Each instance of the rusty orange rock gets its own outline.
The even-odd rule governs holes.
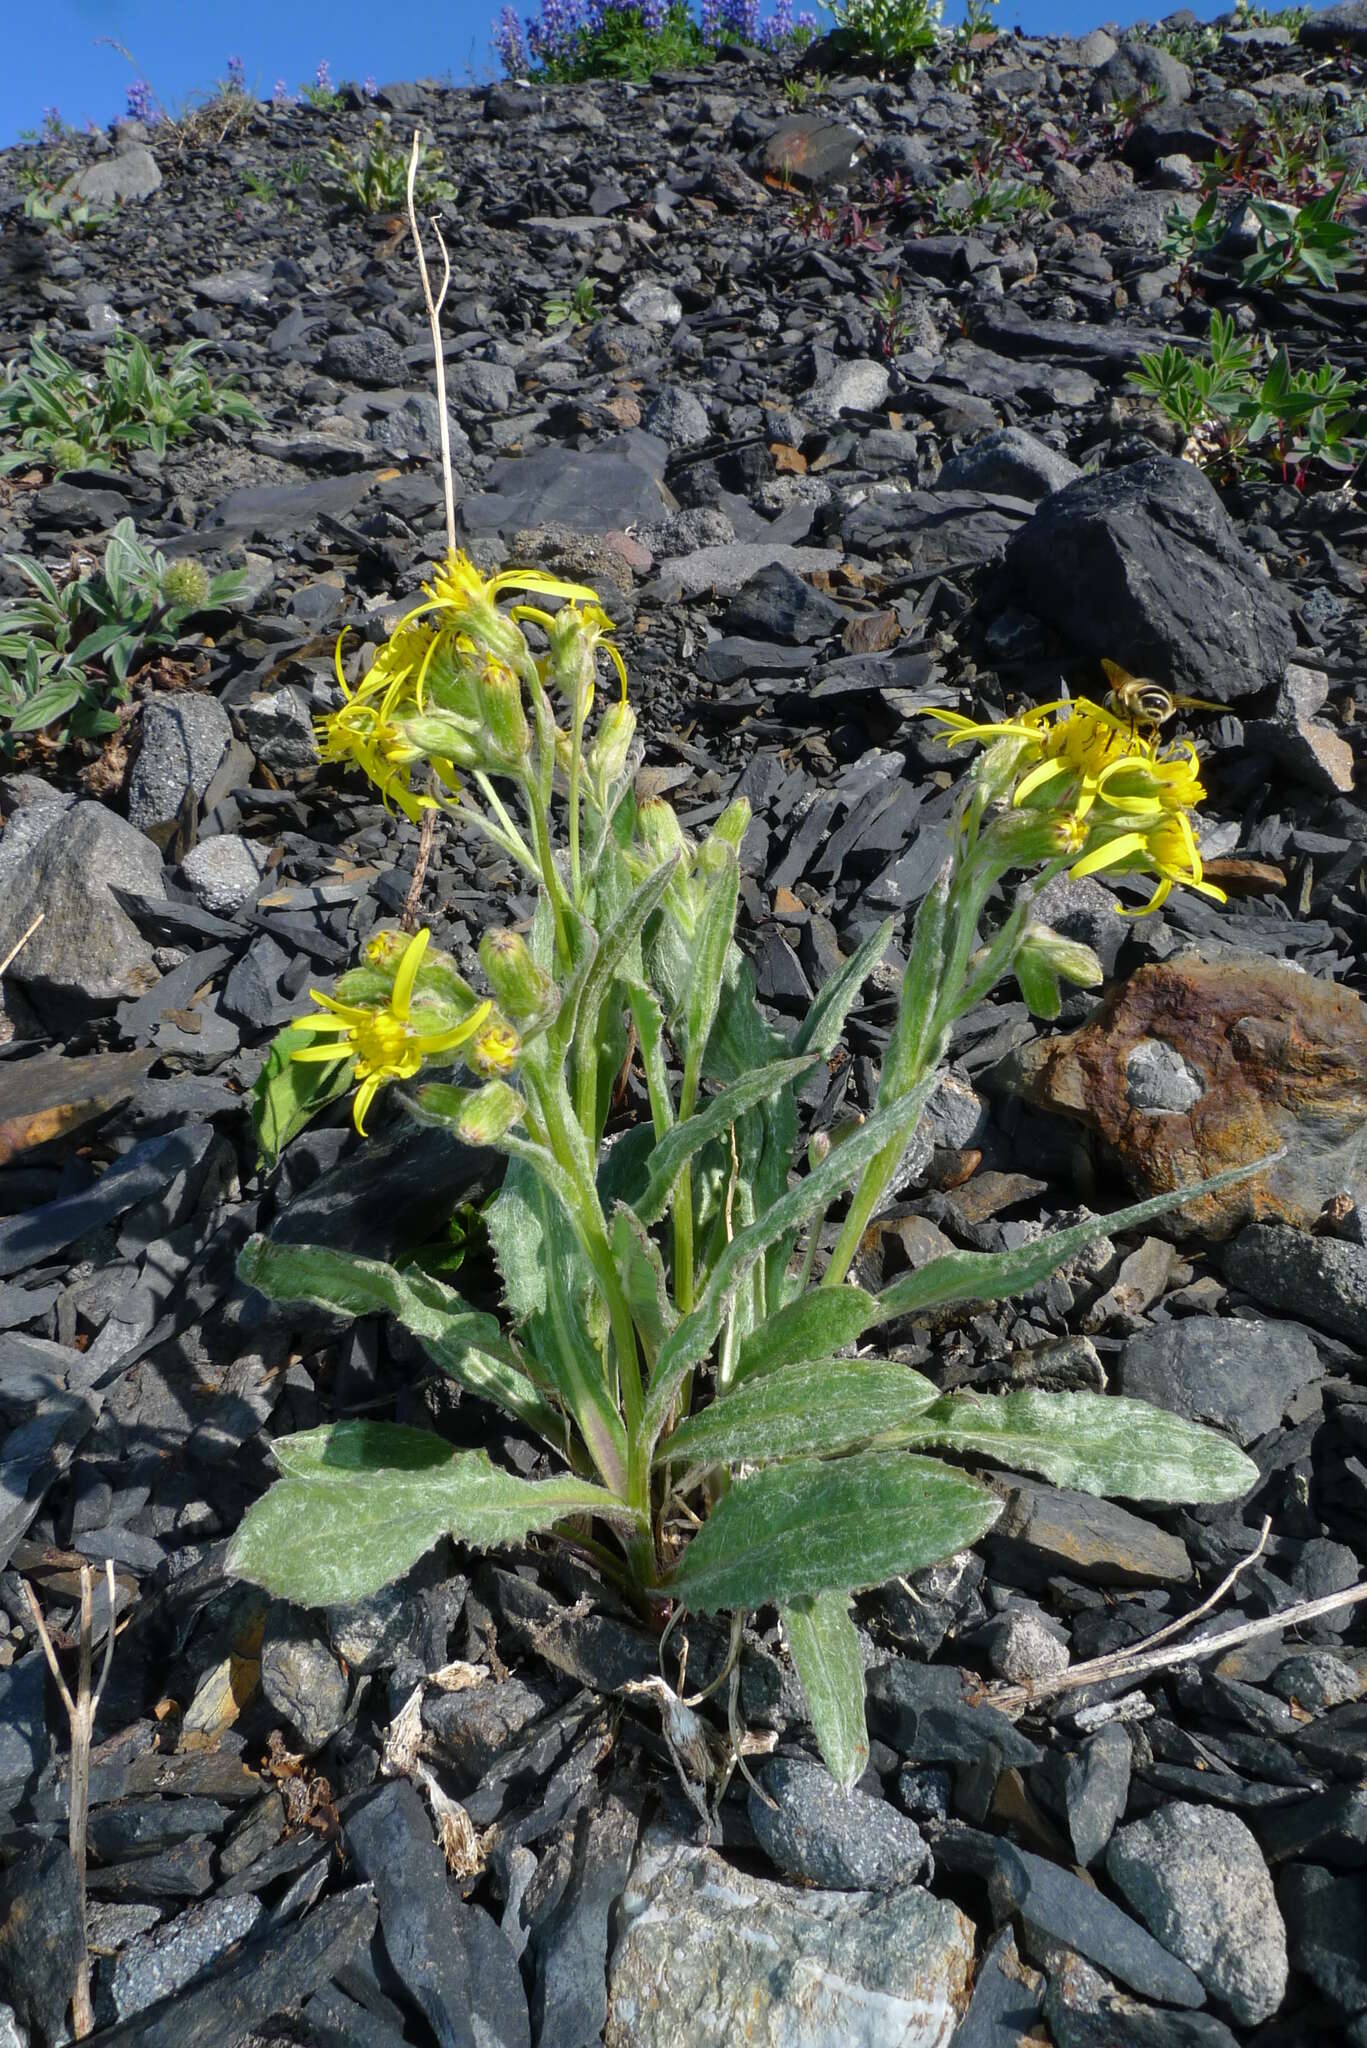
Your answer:
[[[1360,1208],[1367,1200],[1367,1007],[1350,991],[1262,958],[1227,953],[1209,961],[1193,954],[1141,970],[1109,996],[1079,1032],[1026,1045],[1010,1062],[1002,1077],[1035,1106],[1076,1117],[1101,1139],[1139,1193],[1168,1191],[1285,1148],[1285,1158],[1257,1179],[1195,1200],[1170,1219],[1175,1234],[1226,1238],[1250,1221],[1279,1221],[1309,1230],[1329,1203],[1346,1192]]]

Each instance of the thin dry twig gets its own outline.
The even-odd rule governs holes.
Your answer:
[[[448,548],[451,553],[456,552],[455,505],[440,316],[450,282],[451,270],[449,255],[436,218],[430,222],[443,258],[444,272],[441,287],[434,300],[416,209],[415,184],[420,152],[421,128],[415,126],[407,174],[407,211],[414,242],[432,339]]]
[[[1256,1546],[1236,1564],[1208,1597],[1195,1609],[1131,1648],[1092,1659],[1050,1678],[1026,1684],[984,1689],[981,1701],[1014,1718],[1040,1702],[1116,1679],[1122,1680],[1213,1656],[1246,1642],[1282,1632],[1336,1610],[1367,1600],[1367,1582],[1344,1591],[1296,1603],[1273,1614],[1185,1643],[1171,1646],[1170,1638],[1204,1617],[1228,1592],[1242,1572],[1261,1555],[1269,1536],[1270,1520],[1265,1520]]]
[[[24,946],[39,928],[45,917],[45,912],[40,910],[35,916],[29,926],[19,938],[0,962],[0,977],[6,972]]]
[[[430,808],[424,811],[420,831],[420,838],[412,877],[400,917],[400,929],[410,934],[416,928],[426,874],[430,859],[434,836],[436,812]]]
[[[94,1721],[109,1674],[115,1639],[116,1605],[115,1567],[112,1559],[106,1561],[109,1608],[104,1655],[98,1684],[92,1687],[93,1653],[93,1573],[87,1564],[80,1571],[80,1628],[77,1691],[74,1699],[58,1664],[55,1649],[32,1587],[25,1582],[25,1589],[39,1638],[69,1721],[71,1748],[69,1783],[69,1845],[77,1880],[79,1924],[79,1957],[72,2001],[73,2035],[80,2040],[93,2031],[87,1922],[86,1882],[90,1763]]]

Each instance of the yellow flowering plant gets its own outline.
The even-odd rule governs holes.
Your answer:
[[[946,715],[954,733],[987,743],[965,784],[953,854],[915,916],[895,1027],[873,1113],[807,1148],[800,1173],[796,1089],[834,1054],[848,1012],[892,937],[892,919],[844,962],[791,1035],[767,1020],[734,933],[748,806],[736,801],[699,837],[662,800],[637,798],[638,739],[609,617],[590,589],[523,569],[485,578],[454,547],[327,727],[381,791],[493,838],[535,878],[537,910],[527,929],[484,934],[477,989],[426,934],[376,933],[359,965],[276,1045],[260,1099],[278,1143],[318,1108],[315,1094],[279,1102],[292,1080],[354,1083],[358,1128],[386,1085],[415,1118],[505,1156],[504,1178],[485,1219],[504,1312],[484,1312],[422,1269],[258,1237],[242,1253],[242,1276],[270,1297],[395,1318],[464,1390],[498,1406],[545,1444],[547,1471],[531,1479],[429,1433],[379,1421],[343,1421],[274,1440],[281,1477],[247,1514],[228,1554],[228,1569],[300,1604],[328,1605],[372,1595],[447,1535],[479,1549],[548,1531],[568,1540],[646,1615],[730,1611],[735,1654],[745,1611],[776,1604],[829,1769],[848,1785],[866,1761],[862,1670],[851,1596],[973,1544],[996,1520],[1002,1500],[969,1469],[978,1460],[1125,1497],[1223,1501],[1253,1485],[1257,1471],[1230,1440],[1142,1402],[1087,1394],[954,1397],[877,1349],[878,1332],[930,1308],[1000,1299],[1034,1285],[1099,1234],[1142,1224],[1198,1190],[1179,1190],[996,1256],[955,1251],[875,1292],[848,1280],[853,1252],[905,1151],[942,1066],[953,1021],[1013,969],[1044,1009],[1060,980],[1095,981],[1096,961],[1029,918],[1033,881],[1106,851],[1106,872],[1149,872],[1169,886],[1195,876],[1191,758],[1123,735],[1096,707],[1057,709],[989,729]],[[1023,898],[985,942],[979,932],[991,887],[1014,868],[1027,874]],[[636,1072],[639,1119],[620,1109]],[[832,1252],[825,1220],[845,1207]]]

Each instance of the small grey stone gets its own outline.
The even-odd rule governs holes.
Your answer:
[[[230,916],[244,905],[255,901],[264,865],[265,850],[235,834],[224,834],[203,841],[190,850],[180,864],[182,877],[201,907],[215,915]]]
[[[21,2032],[15,2010],[6,2003],[0,2002],[0,2048],[29,2048],[27,2037]]]
[[[1109,1875],[1164,1946],[1184,1961],[1241,2025],[1256,2026],[1278,2009],[1286,1988],[1288,1972],[1286,1932],[1264,1859],[1253,1834],[1234,1813],[1175,1800],[1120,1830],[1111,1841],[1106,1860]]]
[[[887,1894],[800,1890],[754,1877],[659,1826],[646,1833],[619,1909],[617,1940],[609,1964],[606,2048],[699,2048],[827,2048],[852,2042],[851,2015],[857,2014],[859,2048],[943,2048],[967,2004],[974,1959],[973,1926],[956,1907],[911,1884]]]
[[[656,395],[645,412],[644,423],[647,429],[665,441],[672,451],[697,446],[709,440],[711,430],[708,414],[701,401],[693,391],[679,386],[665,386]]]
[[[163,871],[160,853],[146,836],[97,801],[86,801],[59,815],[58,829],[45,832],[0,896],[0,958],[16,945],[41,910],[43,919],[6,970],[45,1015],[84,1013],[148,991],[159,979],[151,949],[113,895],[115,887],[143,896],[161,897]],[[6,831],[5,840],[25,813],[19,812]]]
[[[1367,1681],[1353,1665],[1332,1651],[1311,1649],[1297,1653],[1279,1664],[1268,1682],[1272,1691],[1281,1699],[1294,1703],[1313,1713],[1321,1713],[1359,1699],[1367,1688]]]
[[[517,396],[517,379],[514,369],[506,364],[467,358],[447,369],[448,391],[453,402],[479,411],[499,413],[507,411]]]
[[[165,1925],[128,1943],[114,1963],[109,1982],[115,2015],[123,2020],[178,1992],[218,1960],[226,1950],[251,1932],[265,1911],[258,1899],[245,1894],[214,1899],[192,1906]]]
[[[1322,1375],[1318,1352],[1311,1333],[1295,1324],[1192,1316],[1141,1331],[1127,1339],[1118,1364],[1118,1390],[1192,1420],[1225,1428],[1243,1445],[1276,1428],[1297,1393]]]
[[[845,411],[876,412],[885,402],[890,386],[890,372],[886,365],[866,357],[839,362],[814,383],[804,399],[805,408],[816,423],[831,422]]]
[[[1012,1684],[1025,1684],[1057,1675],[1068,1668],[1070,1661],[1069,1649],[1038,1610],[1016,1606],[994,1620],[984,1634],[988,1659],[995,1674]]]
[[[277,1602],[267,1613],[261,1649],[261,1684],[264,1695],[276,1710],[286,1716],[307,1751],[320,1748],[341,1726],[348,1707],[349,1683],[332,1653],[323,1631],[297,1609]]]
[[[778,1804],[771,1806],[752,1789],[749,1796],[749,1815],[759,1844],[784,1876],[838,1891],[886,1892],[914,1882],[928,1863],[928,1851],[916,1823],[885,1802],[856,1789],[844,1791],[820,1764],[803,1759],[782,1758],[770,1762],[761,1773],[762,1788]]]
[[[682,306],[673,292],[657,284],[644,282],[627,293],[620,302],[620,311],[638,326],[655,327],[677,326],[682,316]]]
[[[241,708],[240,714],[244,731],[258,762],[274,771],[293,772],[307,771],[318,764],[319,756],[309,706],[300,693],[286,685],[275,692],[252,696]]]
[[[1262,1304],[1298,1317],[1357,1346],[1367,1346],[1367,1249],[1341,1240],[1317,1237],[1278,1224],[1249,1224],[1223,1253],[1225,1279]]]
[[[421,458],[438,454],[440,447],[440,422],[436,399],[429,393],[417,392],[408,395],[391,411],[371,421],[367,429],[367,440],[395,456]],[[459,421],[449,415],[452,455],[457,459],[470,453],[469,439]]]
[[[1078,465],[1024,429],[1011,426],[978,439],[945,463],[937,480],[937,489],[971,489],[1037,501],[1084,474]]]
[[[142,712],[140,749],[128,781],[128,818],[139,830],[163,843],[179,820],[188,792],[198,805],[234,737],[227,713],[215,697],[200,692],[152,698]]]
[[[1205,1079],[1177,1049],[1160,1039],[1143,1039],[1134,1046],[1126,1060],[1126,1098],[1132,1108],[1151,1113],[1183,1113],[1192,1108],[1205,1092]]]
[[[1129,1732],[1118,1720],[1105,1725],[1084,1741],[1077,1756],[1068,1761],[1064,1779],[1065,1806],[1075,1855],[1082,1866],[1091,1865],[1104,1850],[1125,1811],[1132,1769],[1133,1746]]]
[[[73,176],[61,189],[64,199],[85,201],[95,208],[111,207],[117,203],[148,198],[161,187],[162,176],[152,152],[138,143],[118,149],[110,156],[98,159]]]
[[[342,333],[329,336],[318,359],[321,373],[338,381],[378,389],[401,386],[408,380],[409,370],[402,351],[390,336],[378,331],[369,330],[359,333]]]

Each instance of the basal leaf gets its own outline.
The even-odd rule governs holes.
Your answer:
[[[1003,1505],[992,1493],[939,1461],[884,1451],[835,1460],[812,1460],[770,1466],[731,1487],[692,1538],[666,1586],[690,1610],[753,1609],[772,1601],[784,1606],[802,1597],[878,1586],[893,1576],[920,1569],[976,1542],[997,1518]]]
[[[951,1397],[939,1400],[913,1423],[902,1440],[975,1454],[1007,1467],[1040,1473],[1054,1483],[1101,1495],[1144,1500],[1202,1503],[1237,1499],[1258,1483],[1258,1468],[1226,1436],[1141,1400],[1081,1392],[1050,1394],[1027,1389],[998,1397]]]
[[[289,1141],[326,1105],[347,1092],[352,1080],[352,1063],[342,1059],[334,1066],[293,1060],[293,1051],[317,1043],[314,1034],[289,1025],[275,1036],[253,1087],[253,1126],[261,1161],[268,1168],[274,1168]]]
[[[940,1398],[934,1383],[910,1368],[885,1360],[826,1359],[753,1378],[687,1420],[657,1446],[654,1463],[764,1463],[816,1454],[836,1454],[904,1429]]]
[[[849,1595],[843,1592],[828,1592],[793,1602],[780,1612],[792,1659],[803,1688],[823,1758],[833,1778],[848,1790],[867,1766],[869,1750],[866,1722],[864,1669],[858,1639],[849,1610]]]
[[[403,1274],[385,1263],[323,1246],[278,1244],[258,1236],[246,1244],[238,1260],[239,1277],[273,1300],[309,1302],[356,1317],[388,1312],[417,1338],[436,1363],[470,1392],[491,1401],[556,1443],[564,1433],[557,1413],[522,1368],[494,1316],[474,1310],[442,1282],[415,1268]]]
[[[421,1463],[413,1447],[394,1440],[422,1432],[376,1432],[363,1441],[343,1435],[359,1426],[343,1424],[333,1430],[308,1432],[309,1450],[284,1450],[281,1463],[294,1456],[308,1472],[281,1480],[249,1510],[229,1548],[224,1569],[298,1605],[324,1606],[367,1598],[400,1576],[447,1534],[478,1549],[515,1541],[571,1516],[590,1514],[621,1520],[627,1512],[605,1489],[569,1475],[533,1482],[497,1469],[482,1451],[455,1452],[433,1440],[442,1456]],[[371,1456],[397,1455],[398,1463],[372,1463]]]

